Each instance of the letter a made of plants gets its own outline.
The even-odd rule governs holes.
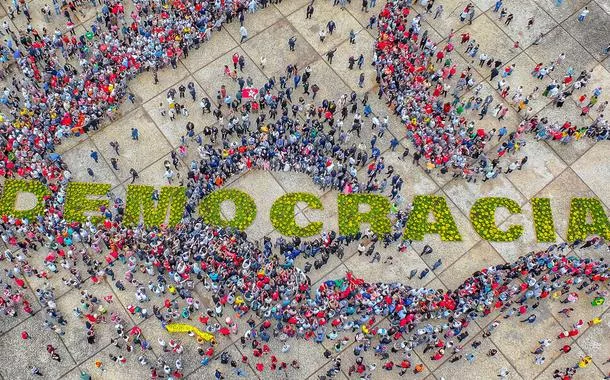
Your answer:
[[[597,198],[573,198],[571,204],[567,238],[568,242],[573,242],[577,240],[584,240],[590,235],[597,235],[606,239],[610,239],[610,223],[601,203]],[[591,224],[587,220],[590,215]]]
[[[413,208],[408,218],[404,234],[405,239],[419,241],[423,240],[426,234],[438,234],[442,241],[460,241],[462,240],[456,224],[444,198],[439,196],[425,195],[419,195],[414,197]],[[429,222],[428,218],[431,211],[436,222]]]

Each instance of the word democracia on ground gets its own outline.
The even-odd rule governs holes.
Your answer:
[[[173,227],[182,221],[187,206],[186,187],[164,186],[157,190],[152,186],[142,185],[128,185],[123,220],[124,226]],[[386,197],[381,194],[337,194],[338,225],[340,235],[348,236],[357,234],[364,223],[368,225],[375,234],[382,235],[392,232],[391,214],[396,211],[396,206]],[[403,234],[404,239],[420,241],[428,234],[437,234],[442,241],[461,241],[461,235],[445,199],[435,195],[416,195]],[[210,193],[199,203],[197,211],[206,224],[221,227],[228,227],[244,230],[252,224],[257,214],[257,207],[252,197],[245,192],[237,189],[220,189]],[[49,188],[39,182],[16,179],[6,179],[0,201],[0,215],[5,218],[34,220],[45,213],[45,200],[52,195]],[[507,242],[519,239],[525,230],[518,223],[502,229],[496,223],[496,210],[503,208],[513,215],[522,213],[521,206],[512,199],[499,197],[483,197],[476,200],[470,211],[470,220],[473,227],[480,236],[488,241]],[[104,221],[100,209],[109,206],[108,192],[112,189],[110,184],[75,182],[69,182],[64,195],[64,219],[69,222],[91,222],[96,224]],[[319,198],[311,193],[299,192],[284,194],[273,202],[269,217],[272,224],[282,235],[304,237],[313,236],[322,233],[323,222],[317,221],[301,227],[295,220],[295,205],[306,204],[310,209],[323,210],[323,205]],[[610,223],[601,202],[595,198],[572,198],[566,239],[571,242],[585,239],[592,234],[610,239]],[[550,198],[535,198],[531,200],[533,221],[536,237],[539,242],[555,242],[556,236]],[[37,200],[34,207],[27,209],[17,209],[18,197],[24,193],[33,194]],[[229,220],[222,216],[221,207],[224,202],[234,203],[235,215]]]

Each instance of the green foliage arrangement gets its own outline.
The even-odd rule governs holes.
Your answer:
[[[64,218],[69,221],[74,221],[84,223],[87,221],[87,217],[86,212],[98,212],[100,207],[104,206],[108,207],[109,201],[107,198],[93,199],[89,198],[94,196],[103,197],[111,190],[111,184],[106,184],[75,182],[70,182],[67,187],[66,194],[66,203],[64,209]],[[98,224],[104,219],[100,216],[91,216],[91,223]]]
[[[186,201],[185,187],[167,186],[162,187],[159,193],[158,201],[153,200],[152,196],[155,189],[153,186],[139,185],[128,185],[127,190],[127,197],[124,222],[129,226],[135,226],[140,223],[141,217],[146,227],[157,227],[167,222],[168,227],[173,227],[181,222],[185,207]],[[167,216],[169,209],[169,218]]]
[[[270,219],[272,224],[282,235],[294,237],[294,236],[303,237],[313,236],[319,234],[323,227],[323,222],[313,222],[304,227],[300,227],[295,220],[295,207],[298,203],[303,202],[313,209],[322,210],[323,206],[319,198],[312,194],[308,193],[299,192],[297,193],[288,193],[283,195],[274,202],[270,211]]]
[[[523,226],[519,225],[512,225],[505,231],[499,229],[496,224],[495,219],[496,210],[501,207],[506,209],[513,214],[521,213],[521,206],[513,200],[508,198],[496,197],[479,198],[472,207],[470,213],[471,222],[476,232],[483,238],[489,241],[500,242],[509,242],[518,239],[523,233]]]
[[[461,236],[459,232],[450,210],[444,198],[440,196],[426,195],[419,195],[414,197],[413,209],[409,215],[404,233],[405,238],[410,240],[419,241],[424,240],[425,234],[438,234],[442,241],[449,241],[453,242],[462,240]],[[431,211],[436,222],[429,222],[428,219]]]
[[[153,199],[154,186],[128,185],[124,223],[128,226],[138,225],[142,221],[146,227],[156,227],[166,223],[170,228],[182,222],[186,200],[185,187],[164,186],[160,190],[158,200]],[[360,232],[360,224],[369,224],[372,231],[380,236],[391,232],[391,203],[385,196],[377,194],[339,194],[337,198],[339,233],[343,235],[354,235]],[[442,241],[462,241],[454,219],[444,197],[431,195],[419,195],[414,198],[413,205],[404,233],[404,239],[420,241],[428,234],[438,234]],[[221,227],[228,227],[244,230],[252,224],[257,214],[257,207],[251,196],[239,189],[220,189],[211,193],[200,202],[199,212],[206,224]],[[0,215],[31,220],[45,213],[45,197],[51,196],[50,189],[40,182],[20,179],[6,179],[0,199]],[[496,209],[503,207],[513,214],[522,213],[519,204],[508,198],[488,197],[477,199],[470,212],[471,223],[479,235],[488,241],[509,242],[518,239],[523,233],[522,225],[512,225],[505,231],[499,229],[495,222]],[[65,198],[64,217],[69,222],[86,222],[90,214],[92,223],[99,224],[103,218],[94,214],[103,206],[108,206],[109,201],[105,196],[111,188],[109,184],[72,182],[67,185]],[[320,234],[324,222],[313,222],[301,228],[295,221],[295,206],[302,201],[313,209],[323,209],[320,199],[313,194],[298,192],[286,194],[276,200],[270,209],[270,219],[273,226],[283,235],[305,237]],[[595,198],[572,198],[567,237],[568,242],[585,239],[590,235],[596,235],[610,240],[610,223],[601,202]],[[550,198],[533,198],[531,202],[536,235],[538,242],[554,242],[556,237]],[[16,210],[16,203],[19,193],[33,193],[37,199],[36,206],[27,210]],[[221,214],[221,203],[231,201],[235,206],[235,217],[227,221]],[[362,213],[358,207],[363,204],[369,205],[370,210]],[[432,215],[435,221],[428,221]]]
[[[606,239],[610,239],[610,223],[601,203],[597,198],[572,198],[571,203],[570,215],[567,236],[567,241],[572,242],[579,240],[584,240],[590,235],[597,235]],[[591,223],[587,222],[590,216]]]
[[[0,198],[0,215],[12,216],[16,218],[32,220],[39,215],[44,215],[44,202],[43,197],[52,195],[50,191],[43,183],[19,179],[7,179],[4,184],[3,192]],[[18,195],[21,192],[28,192],[33,194],[36,196],[37,200],[36,206],[27,210],[16,210],[15,208]]]
[[[550,199],[548,198],[533,198],[531,200],[533,212],[534,228],[535,228],[536,236],[538,242],[555,242],[556,238]]]
[[[257,208],[253,198],[248,194],[240,190],[234,189],[221,189],[213,192],[203,198],[199,206],[199,213],[206,224],[221,227],[231,227],[242,231],[249,227],[256,218]],[[232,201],[235,206],[235,217],[231,220],[226,220],[221,214],[221,204],[226,201]]]
[[[376,194],[339,194],[337,199],[338,207],[338,212],[339,234],[348,236],[358,234],[361,223],[369,223],[372,231],[376,234],[380,236],[391,232],[391,222],[388,217],[391,207],[390,201],[385,196]],[[359,210],[359,204],[368,204],[370,208],[369,212],[361,213]]]

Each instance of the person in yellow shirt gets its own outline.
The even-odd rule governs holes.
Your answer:
[[[590,363],[592,359],[590,356],[586,356],[582,358],[578,364],[579,367],[582,368],[586,368]]]
[[[598,317],[597,317],[593,319],[588,322],[589,327],[590,326],[593,326],[598,324],[602,322],[602,319]]]

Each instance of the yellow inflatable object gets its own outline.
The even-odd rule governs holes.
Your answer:
[[[602,319],[598,317],[597,317],[587,323],[591,326],[594,325],[596,325],[602,322]]]
[[[192,332],[205,341],[215,343],[215,339],[214,335],[206,332],[202,331],[196,327],[187,324],[177,323],[174,323],[166,325],[166,330],[171,333],[185,333]]]
[[[592,360],[590,356],[584,356],[586,357],[582,358],[578,365],[579,365],[580,368],[584,368],[588,366],[588,365],[591,361]]]

